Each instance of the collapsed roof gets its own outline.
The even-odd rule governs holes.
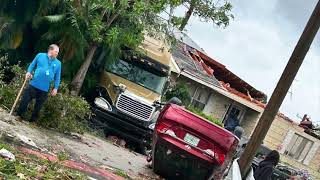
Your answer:
[[[266,103],[267,101],[267,95],[260,91],[256,89],[248,83],[246,82],[231,71],[224,65],[220,63],[214,59],[208,56],[206,52],[195,42],[187,35],[179,31],[174,32],[176,39],[178,39],[178,45],[173,49],[173,53],[177,53],[177,50],[180,54],[184,54],[183,60],[190,64],[188,67],[196,66],[198,71],[202,71],[202,74],[205,76],[213,77],[216,80],[221,81],[225,84],[228,84],[230,88],[234,89],[234,90],[238,91],[239,96],[241,92],[243,96],[244,95],[259,101],[259,102]],[[178,66],[181,66],[181,59],[177,61]],[[196,60],[191,62],[191,59]]]
[[[186,73],[213,86],[220,88],[223,88],[217,79],[213,76],[206,73],[201,65],[193,60],[191,56],[189,55],[185,49],[186,45],[185,44],[181,42],[177,42],[172,48],[172,55],[174,58],[175,62],[178,66],[180,70],[181,71]]]

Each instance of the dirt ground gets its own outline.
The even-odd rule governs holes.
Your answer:
[[[25,122],[17,121],[15,117],[8,115],[5,111],[0,109],[0,137],[13,142],[17,142],[31,148],[36,149],[49,154],[64,154],[67,158],[90,165],[90,166],[99,167],[120,174],[127,174],[132,179],[159,179],[159,177],[153,173],[149,167],[145,156],[131,151],[105,139],[90,134],[76,135],[66,135],[31,125]]]

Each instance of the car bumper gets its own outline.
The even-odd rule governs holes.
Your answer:
[[[128,117],[125,117],[122,115],[111,112],[107,112],[102,110],[98,108],[94,108],[93,111],[95,115],[92,120],[93,120],[93,123],[97,123],[97,124],[113,134],[117,135],[130,141],[141,144],[142,145],[150,146],[153,130],[150,129],[146,127],[144,127],[137,123],[135,123],[131,120],[128,120]]]
[[[154,166],[157,166],[160,171],[160,175],[169,179],[186,179],[188,180],[207,179],[213,175],[214,169],[218,167],[218,166],[202,159],[174,145],[162,138],[158,138],[156,142],[154,142],[153,149],[153,160]]]

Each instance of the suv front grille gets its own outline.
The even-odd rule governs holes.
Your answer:
[[[131,97],[127,95],[123,94],[121,94],[118,99],[116,106],[119,110],[129,115],[133,116],[137,118],[145,121],[149,121],[153,112],[154,108],[154,107],[139,101],[138,101]]]

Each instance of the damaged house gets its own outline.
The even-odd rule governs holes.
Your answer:
[[[172,49],[172,71],[171,78],[177,83],[183,83],[187,85],[190,94],[192,98],[191,105],[209,115],[224,123],[231,113],[236,115],[240,122],[240,126],[244,129],[244,139],[249,139],[265,107],[267,100],[267,95],[256,89],[229,70],[222,64],[210,57],[195,43],[186,35],[179,33],[177,36],[179,40]],[[282,163],[288,164],[298,169],[307,169],[310,174],[320,180],[320,138],[306,133],[304,128],[294,121],[280,113],[276,117],[264,141],[264,145],[270,149],[277,149],[281,154],[281,159]]]
[[[245,136],[249,137],[255,126],[255,124],[264,108],[263,102],[266,102],[267,98],[265,94],[257,90],[230,71],[223,65],[208,56],[205,52],[198,48],[198,49],[191,47],[190,44],[194,44],[191,39],[186,36],[185,35],[183,41],[177,42],[172,49],[173,67],[171,78],[177,83],[181,82],[187,85],[189,89],[189,92],[192,98],[191,104],[196,108],[203,111],[206,114],[218,119],[223,123],[228,118],[230,114],[235,114],[239,120],[240,124],[245,129]]]

